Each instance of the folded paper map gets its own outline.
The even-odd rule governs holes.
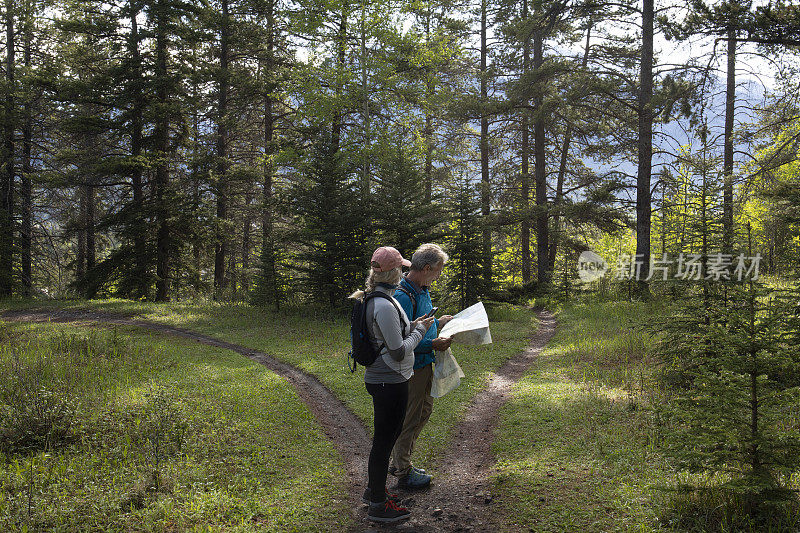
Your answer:
[[[471,345],[488,344],[492,342],[487,315],[483,304],[480,302],[456,314],[453,319],[445,325],[439,333],[441,337],[453,336],[453,343]],[[445,351],[436,351],[435,356],[435,364],[431,395],[435,398],[440,398],[458,386],[465,375],[454,357],[450,348]]]
[[[488,344],[492,342],[489,326],[489,320],[482,302],[478,302],[455,315],[453,319],[444,326],[439,333],[439,337],[446,337],[453,336],[453,342],[457,344],[475,345],[484,344]]]

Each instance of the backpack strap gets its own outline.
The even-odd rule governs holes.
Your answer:
[[[403,320],[402,319],[403,311],[394,298],[382,292],[378,291],[374,291],[365,295],[364,299],[365,313],[366,316],[366,305],[368,300],[375,297],[379,297],[387,300],[391,302],[398,312],[398,317],[402,328],[403,325]],[[385,346],[384,342],[378,349],[378,354]],[[368,328],[366,331],[368,332]]]
[[[415,296],[407,289],[400,284],[397,288],[406,294],[407,294],[412,304],[412,317],[410,317],[410,321],[416,319],[417,307],[417,301]]]

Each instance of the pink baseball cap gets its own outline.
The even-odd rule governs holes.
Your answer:
[[[394,269],[402,265],[403,266],[410,267],[412,263],[408,260],[403,258],[399,251],[392,247],[379,247],[374,252],[371,260],[373,269],[377,272],[386,272]]]

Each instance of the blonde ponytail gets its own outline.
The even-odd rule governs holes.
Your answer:
[[[400,282],[402,275],[402,270],[400,266],[394,269],[386,272],[378,272],[371,268],[365,282],[365,290],[357,290],[348,297],[351,299],[363,299],[364,295],[374,290],[378,283],[387,283],[392,285],[396,285]]]

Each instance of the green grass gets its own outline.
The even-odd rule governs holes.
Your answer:
[[[265,352],[315,375],[360,418],[371,431],[372,419],[372,404],[363,384],[363,367],[352,375],[346,366],[349,347],[349,326],[346,317],[325,311],[309,309],[277,312],[244,304],[197,304],[181,302],[158,304],[120,300],[98,300],[94,301],[53,302],[8,301],[4,306],[21,308],[47,305],[62,308],[89,309],[119,313],[186,328]],[[427,468],[434,466],[434,459],[448,443],[451,433],[474,394],[485,387],[492,373],[526,346],[536,326],[535,314],[529,310],[506,306],[489,309],[493,344],[482,346],[453,346],[453,352],[466,376],[459,387],[443,398],[436,400],[430,422],[422,432],[414,452],[414,463]]]
[[[649,337],[633,325],[661,311],[655,304],[617,302],[568,305],[558,315],[559,324],[556,335],[522,380],[514,388],[513,397],[501,410],[501,422],[494,448],[498,461],[493,483],[509,531],[650,531],[659,529],[654,489],[672,474],[653,444],[652,425],[642,404],[646,402]]]
[[[73,384],[70,395],[77,405],[71,440],[46,450],[15,451],[0,457],[0,531],[173,531],[177,530],[274,531],[343,531],[349,524],[343,467],[333,448],[288,383],[260,365],[234,353],[175,338],[168,338],[132,328],[98,329],[66,325],[40,324],[1,327],[0,363],[7,364],[14,351],[24,363],[46,362],[43,383],[54,383],[57,377]],[[167,452],[159,468],[162,488],[155,490],[151,482],[155,461],[143,429],[151,426],[155,396],[166,399],[173,426],[183,428],[182,446]],[[10,375],[0,377],[7,388]]]

